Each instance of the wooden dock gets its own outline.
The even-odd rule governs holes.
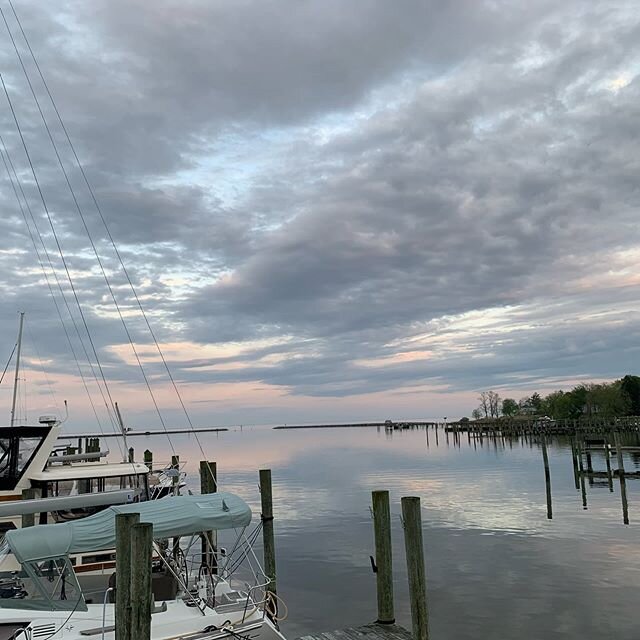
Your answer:
[[[277,430],[284,429],[316,429],[339,428],[370,428],[375,427],[389,429],[404,429],[424,427],[436,427],[439,423],[431,421],[401,421],[399,422],[388,420],[379,422],[343,423],[313,424],[285,425],[279,425],[272,428]]]
[[[296,640],[413,640],[412,635],[408,630],[403,627],[396,624],[381,624],[373,623],[367,625],[303,636]]]

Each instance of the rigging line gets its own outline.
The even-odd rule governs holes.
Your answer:
[[[101,433],[104,435],[104,430],[83,372],[64,320],[43,261],[25,212],[14,181],[14,176],[17,183],[43,247],[44,251],[70,317],[75,329],[99,390],[108,409],[105,398],[83,342],[78,328],[72,314],[48,252],[38,228],[27,198],[3,139],[0,134],[0,144],[5,153],[1,153],[4,165],[7,172],[23,218],[33,245],[49,291],[68,343],[94,415]],[[13,171],[13,177],[9,169],[9,165]],[[3,155],[6,154],[7,160]]]
[[[78,327],[72,314],[70,308],[45,244],[39,230],[34,216],[25,193],[3,139],[0,134],[0,142],[8,159],[6,160],[2,154],[4,164],[9,174],[13,189],[41,268],[68,343],[86,392],[100,430],[104,434],[103,426],[98,415],[84,375],[82,370],[59,306],[54,294],[46,269],[20,199],[13,179],[14,176],[41,243],[51,269],[70,317],[73,324],[94,378],[108,410],[105,397],[81,337]],[[7,165],[7,160],[13,172],[12,176]]]
[[[33,345],[33,347],[46,383],[57,412],[61,414],[61,412],[57,397],[54,391],[49,378],[45,369],[44,364],[35,340],[31,331],[29,324],[27,322],[27,333],[30,340]]]
[[[1,384],[5,376],[16,349],[17,347],[17,343],[15,343],[11,353],[4,368],[2,375],[0,377],[0,384]]]
[[[127,269],[109,228],[90,182],[57,106],[54,98],[35,55],[12,1],[8,1],[23,38],[57,117],[81,174],[89,192],[94,205],[104,226],[108,238],[122,268],[135,300],[148,329],[180,404],[183,412],[191,429],[193,429],[193,424],[182,397],[159,343],[137,293]],[[206,456],[198,434],[194,432],[195,439],[203,456]],[[210,471],[214,484],[215,479]]]
[[[4,12],[0,6],[0,12],[14,49],[33,97],[62,172],[80,218],[110,294],[143,378],[162,426],[166,432],[167,438],[173,453],[175,454],[175,450],[167,429],[165,422],[136,348],[132,337],[128,328],[112,287],[107,276],[104,266],[87,224],[75,192],[73,188],[49,126],[43,112],[38,98],[11,31]]]
[[[103,224],[109,240],[119,261],[138,307],[145,322],[182,409],[190,428],[193,430],[193,423],[185,405],[184,401],[169,367],[154,331],[140,300],[124,262],[112,235],[87,175],[77,153],[65,124],[26,34],[12,1],[8,0],[10,6],[26,45],[60,124],[95,207]],[[198,433],[194,432],[193,434],[203,458],[208,459]],[[217,482],[211,469],[207,467],[212,480],[217,488]],[[169,435],[166,435],[173,449]]]
[[[114,405],[102,366],[99,359],[93,340],[89,331],[85,316],[80,303],[58,236],[50,213],[39,181],[23,134],[8,91],[2,73],[0,73],[0,80],[15,123],[36,185],[43,205],[44,210],[53,234],[72,292],[90,344],[105,388],[106,393],[109,399],[112,409]]]

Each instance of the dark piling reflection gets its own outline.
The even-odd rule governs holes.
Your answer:
[[[547,511],[547,518],[551,520],[553,516],[552,509],[552,502],[551,485],[549,463],[546,440],[544,437],[542,440],[542,453],[544,466],[545,480],[546,493]]]

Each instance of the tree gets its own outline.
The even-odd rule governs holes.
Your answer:
[[[509,417],[513,416],[517,414],[519,410],[518,403],[513,399],[509,398],[505,398],[502,402],[502,414]]]
[[[640,415],[640,376],[626,375],[620,381],[621,392],[627,396],[629,403],[629,415],[638,416]]]
[[[479,409],[486,418],[498,418],[500,414],[500,397],[495,391],[482,391],[479,398],[480,402]]]
[[[500,405],[501,401],[500,397],[497,393],[493,391],[489,391],[488,394],[490,414],[492,418],[498,418],[500,414]]]
[[[475,420],[480,420],[483,416],[482,412],[479,408],[472,410],[472,418]]]

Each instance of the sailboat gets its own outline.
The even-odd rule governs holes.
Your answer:
[[[132,484],[124,489],[134,492],[118,499],[131,504],[100,505],[101,511],[79,519],[6,530],[0,554],[0,636],[17,640],[57,637],[74,640],[90,637],[114,638],[115,614],[111,598],[118,581],[112,570],[116,514],[138,512],[141,522],[152,522],[156,540],[153,563],[156,604],[151,619],[151,640],[209,640],[232,637],[284,640],[269,616],[276,608],[268,589],[270,582],[259,565],[252,548],[261,524],[247,535],[252,513],[242,499],[226,492],[200,496],[169,495],[159,500],[143,500],[147,470],[125,460],[122,464]],[[59,422],[55,419],[35,427],[20,427],[20,433],[7,433],[7,489],[13,499],[27,486],[40,488],[46,497],[31,502],[38,510],[75,497],[84,506],[111,493],[103,490],[111,476],[107,465],[94,457],[75,460],[72,454],[62,454],[62,464],[50,451],[59,434]],[[90,368],[117,432],[113,414],[117,412],[96,349],[44,194],[8,90],[0,74],[0,79],[37,193],[63,268],[72,304],[68,304],[41,233],[4,142],[0,139],[3,160],[52,298],[64,327],[64,322],[53,292],[56,284]],[[95,207],[136,302],[200,449],[204,453],[178,390],[97,201],[16,13],[12,12]],[[57,147],[6,19],[6,27],[89,241],[163,427],[167,431],[150,384],[101,259]],[[220,548],[203,550],[208,531],[235,532],[231,553]],[[100,495],[60,496],[61,476],[73,472],[76,484]],[[102,573],[97,578],[79,570],[78,557],[84,565],[91,565],[86,556],[96,559]],[[252,579],[248,584],[242,568],[249,569]],[[211,557],[216,559],[217,572],[212,570]],[[52,285],[48,274],[53,273],[56,282]],[[165,540],[174,538],[171,550]],[[65,328],[72,353],[73,345]]]
[[[151,636],[153,640],[213,640],[238,637],[265,640],[285,640],[268,614],[273,609],[268,590],[269,580],[260,567],[251,547],[254,535],[246,533],[252,517],[250,507],[236,495],[224,492],[199,496],[172,496],[159,501],[122,506],[113,506],[98,514],[73,522],[29,528],[8,532],[0,552],[0,637],[21,640],[51,637],[61,631],[65,640],[85,640],[89,637],[110,639],[115,637],[115,610],[113,589],[117,589],[117,575],[112,576],[111,587],[94,590],[74,572],[70,555],[89,550],[113,548],[116,540],[115,516],[120,513],[138,513],[141,521],[153,524],[156,556],[152,574],[154,601],[151,619]],[[218,554],[218,570],[216,574],[209,571],[201,553],[201,542],[211,530],[233,532],[234,541],[231,553]],[[181,539],[179,554],[160,543],[166,538]],[[252,582],[247,582],[240,566],[247,565],[253,577]]]

